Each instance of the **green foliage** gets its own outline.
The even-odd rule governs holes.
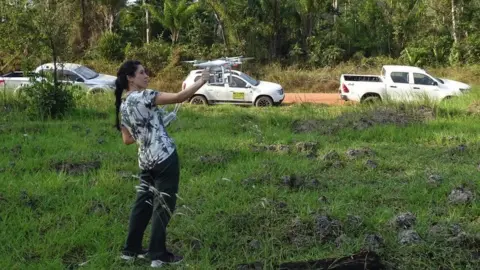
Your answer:
[[[121,37],[119,34],[112,32],[105,32],[101,37],[98,42],[97,49],[100,56],[106,60],[116,61],[120,61],[124,59],[125,55],[125,46]]]
[[[476,33],[474,33],[466,38],[463,48],[463,52],[464,62],[468,64],[476,64],[480,62],[480,35]]]
[[[127,59],[136,59],[141,61],[145,66],[149,68],[151,72],[155,73],[159,71],[165,67],[168,63],[169,57],[171,53],[171,48],[169,44],[160,40],[151,41],[151,42],[140,47],[132,47],[128,46],[125,53]]]
[[[435,66],[474,64],[478,62],[478,30],[480,26],[480,2],[471,0],[454,1],[446,0],[365,0],[361,1],[341,0],[269,0],[247,1],[225,0],[180,1],[162,0],[137,1],[127,6],[125,0],[80,1],[35,1],[28,5],[26,0],[0,5],[0,31],[5,38],[0,40],[0,69],[18,68],[22,65],[35,66],[40,62],[55,59],[72,61],[103,58],[108,61],[121,61],[130,54],[152,59],[149,54],[166,56],[163,44],[159,52],[147,52],[143,45],[148,40],[168,42],[172,48],[181,45],[176,54],[171,57],[171,65],[177,64],[179,57],[203,59],[231,55],[244,55],[254,57],[258,63],[280,62],[284,65],[299,65],[313,67],[330,67],[345,61],[369,61],[362,58],[381,57],[391,58],[410,65]],[[166,66],[164,57],[159,57],[160,63],[151,63],[158,70]]]
[[[196,12],[198,8],[198,3],[190,3],[186,0],[165,0],[164,3],[163,10],[160,12],[155,8],[149,4],[147,7],[152,14],[154,18],[158,20],[164,27],[170,30],[171,34],[170,38],[171,38],[173,44],[177,43],[180,37],[180,33],[187,25],[189,21],[193,16]]]
[[[82,90],[80,86],[64,84],[65,83],[57,83],[56,86],[53,79],[50,75],[39,79],[34,77],[31,78],[31,85],[23,87],[20,91],[20,98],[25,101],[27,114],[31,117],[37,119],[62,118],[75,108],[75,100],[79,98]]]

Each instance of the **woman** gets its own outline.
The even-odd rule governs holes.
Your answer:
[[[149,78],[140,62],[131,60],[122,64],[117,73],[115,96],[116,96],[116,127],[122,134],[123,142],[128,145],[136,142],[138,146],[138,159],[140,170],[140,177],[143,189],[139,189],[129,220],[129,231],[123,251],[122,258],[128,260],[138,257],[144,257],[146,253],[141,246],[144,232],[151,217],[153,217],[152,230],[148,252],[152,267],[159,267],[166,263],[175,263],[180,262],[182,258],[173,254],[166,249],[166,227],[175,208],[180,174],[179,163],[175,142],[169,137],[162,120],[162,110],[157,105],[173,104],[183,102],[189,98],[210,79],[208,71],[203,71],[201,78],[191,86],[179,93],[165,93],[147,89]],[[150,185],[163,194],[162,199],[156,198],[150,190]]]

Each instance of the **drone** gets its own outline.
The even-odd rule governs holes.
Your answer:
[[[255,59],[252,57],[235,56],[237,57],[224,57],[213,60],[207,60],[209,61],[202,60],[198,60],[182,61],[185,63],[189,63],[196,67],[201,68],[207,69],[211,74],[212,72],[215,80],[223,80],[225,74],[227,73],[231,75],[231,68],[243,64],[243,60],[244,61]]]
[[[222,71],[231,69],[232,66],[235,67],[241,64],[243,64],[243,61],[254,59],[251,57],[235,56],[237,57],[229,57],[217,58],[219,59],[204,61],[206,60],[195,60],[183,61],[183,63],[189,63],[196,67],[209,69],[214,68],[220,68],[223,70]]]

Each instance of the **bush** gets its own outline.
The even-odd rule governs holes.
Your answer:
[[[167,65],[171,50],[170,44],[165,43],[160,41],[153,41],[141,47],[133,47],[127,46],[126,53],[126,59],[133,59],[141,61],[144,66],[148,68],[151,72],[156,73],[163,69]]]
[[[21,89],[21,99],[26,103],[26,110],[29,116],[42,119],[53,118],[61,118],[71,111],[75,108],[75,99],[76,93],[81,93],[81,87],[75,85],[59,84],[55,85],[51,77],[39,79],[33,78],[31,80],[32,84]]]
[[[119,61],[123,60],[125,56],[124,51],[125,46],[122,41],[121,36],[115,33],[111,32],[105,32],[100,38],[98,42],[97,50],[100,56],[101,57],[107,60]]]

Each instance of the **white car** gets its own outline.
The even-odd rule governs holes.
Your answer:
[[[455,96],[459,96],[471,89],[470,85],[460,82],[441,78],[437,78],[429,74],[424,70],[418,67],[394,65],[386,65],[382,67],[381,75],[370,75],[342,74],[340,80],[339,94],[342,99],[347,101],[349,100],[363,102],[375,100],[410,101],[418,101],[426,98],[435,101],[441,101]]]
[[[116,77],[114,76],[104,74],[100,74],[82,65],[67,63],[63,64],[59,63],[57,65],[57,78],[59,82],[77,84],[85,87],[88,93],[93,93],[109,91],[114,91]],[[28,76],[21,71],[14,71],[0,76],[0,86],[5,88],[12,89],[15,93],[23,87],[31,84],[30,80],[30,76],[33,75],[45,76],[46,73],[52,73],[54,69],[52,62],[38,67]]]
[[[101,74],[85,66],[79,64],[67,63],[57,64],[57,70],[58,80],[63,81],[71,82],[82,85],[86,87],[88,92],[95,92],[114,91],[115,85],[116,76],[109,75],[105,74]],[[48,63],[40,66],[35,69],[35,73],[42,74],[46,72],[53,72],[54,67],[52,63]]]
[[[201,104],[205,105],[212,104],[231,104],[242,105],[265,106],[273,106],[280,105],[283,101],[285,97],[284,91],[282,86],[276,83],[256,80],[244,73],[237,70],[230,70],[224,73],[220,72],[211,74],[210,81],[200,88],[189,101],[192,104]],[[201,77],[202,70],[198,69],[190,72],[182,85],[182,89],[186,89]]]

